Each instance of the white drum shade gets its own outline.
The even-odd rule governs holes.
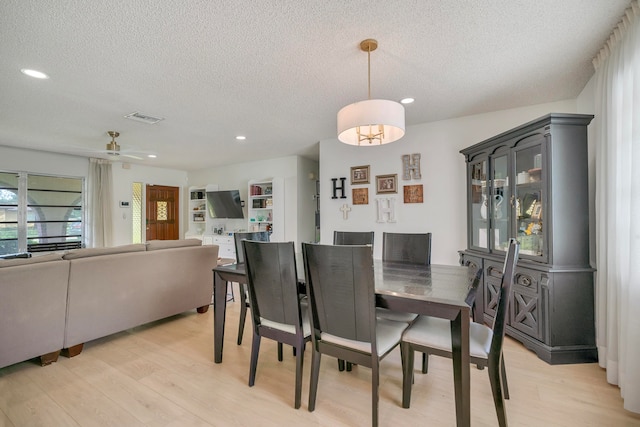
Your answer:
[[[379,99],[372,99],[358,102],[345,106],[338,112],[337,119],[337,125],[338,139],[342,142],[347,144],[360,146],[379,145],[393,142],[403,137],[405,133],[405,111],[403,106],[399,103],[394,101]],[[384,129],[384,137],[370,141],[365,136],[369,133],[368,126],[373,126],[372,133],[378,133],[378,126],[382,125]],[[360,127],[361,135],[358,135],[358,127]]]

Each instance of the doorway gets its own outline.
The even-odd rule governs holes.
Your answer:
[[[175,187],[154,185],[146,185],[146,241],[155,240],[175,240],[179,239],[179,188]]]

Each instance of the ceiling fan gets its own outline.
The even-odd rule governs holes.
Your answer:
[[[144,158],[139,156],[146,156],[152,153],[139,152],[135,150],[129,149],[121,149],[121,146],[116,142],[116,138],[121,134],[116,131],[108,131],[107,134],[112,138],[110,142],[106,144],[105,150],[99,151],[108,155],[112,157],[126,157],[141,160]]]

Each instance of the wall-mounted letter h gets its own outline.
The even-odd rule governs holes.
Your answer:
[[[337,185],[337,182],[338,178],[332,178],[333,192],[333,194],[332,199],[336,199],[338,198],[344,199],[346,198],[345,191],[345,185],[346,177],[343,177],[339,178],[341,182],[340,186]],[[341,196],[339,197],[337,195],[338,189],[341,193]]]

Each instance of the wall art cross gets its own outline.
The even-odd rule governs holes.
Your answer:
[[[343,219],[346,220],[348,219],[348,214],[351,210],[351,209],[347,204],[343,204],[343,206],[338,210],[342,211],[343,215]]]

